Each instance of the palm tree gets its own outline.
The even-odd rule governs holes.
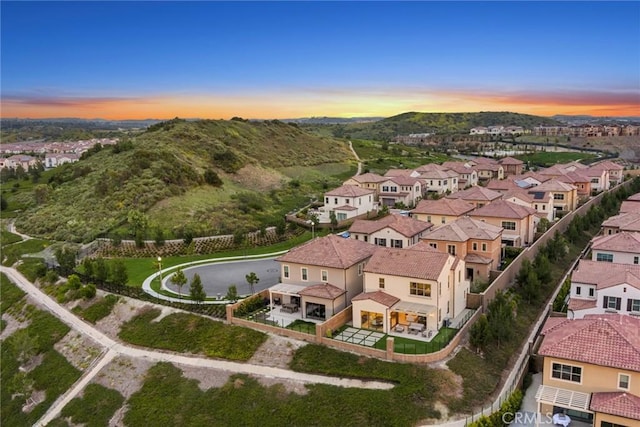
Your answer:
[[[251,289],[251,294],[255,293],[254,289],[254,285],[258,283],[259,282],[259,278],[257,276],[253,271],[245,276],[246,280],[249,285]]]
[[[187,279],[182,269],[178,269],[171,277],[170,281],[175,285],[178,287],[179,294],[179,298],[181,298],[181,288],[187,283]]]

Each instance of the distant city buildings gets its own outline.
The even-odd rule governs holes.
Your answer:
[[[0,168],[8,168],[15,169],[19,166],[26,170],[30,167],[36,166],[38,163],[42,163],[45,168],[52,168],[65,163],[72,163],[78,161],[83,153],[94,147],[96,144],[107,145],[115,145],[119,139],[105,138],[93,138],[95,139],[64,142],[25,142],[0,144]]]

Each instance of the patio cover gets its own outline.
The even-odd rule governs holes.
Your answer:
[[[436,307],[429,305],[404,301],[400,301],[393,307],[393,311],[398,312],[406,312],[413,313],[424,316],[428,316],[430,313],[434,313],[438,310]]]
[[[269,288],[269,293],[276,293],[286,295],[290,295],[299,296],[299,292],[307,287],[302,285],[288,284],[280,283]]]
[[[579,411],[592,413],[589,408],[591,398],[591,394],[564,389],[545,385],[540,385],[536,393],[535,398],[539,403],[549,404],[551,405]]]

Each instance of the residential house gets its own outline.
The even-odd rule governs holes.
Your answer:
[[[597,427],[630,427],[640,425],[640,333],[640,318],[610,314],[590,316],[580,319],[569,319],[557,317],[548,318],[541,331],[542,341],[537,354],[543,357],[542,383],[535,394],[539,414],[567,414],[572,421],[581,421]]]
[[[37,166],[39,162],[39,160],[33,156],[21,154],[16,154],[4,159],[4,167],[9,168],[16,169],[20,167],[25,171],[29,171],[29,168]]]
[[[379,248],[366,265],[365,269],[364,292],[353,299],[353,325],[357,328],[377,329],[387,333],[394,331],[399,332],[408,330],[432,335],[466,308],[466,295],[469,291],[469,281],[464,279],[465,262],[457,257],[437,251],[422,242],[408,249]]]
[[[46,153],[45,156],[45,168],[53,168],[66,163],[73,163],[79,161],[80,157],[78,154],[70,153]]]
[[[452,170],[459,175],[458,182],[458,189],[461,190],[470,187],[478,185],[478,174],[476,170],[468,164],[464,162],[456,162],[450,161],[442,163],[442,167],[448,170]]]
[[[325,203],[323,208],[324,212],[330,213],[331,211],[335,212],[337,220],[341,221],[367,214],[369,212],[378,210],[375,201],[375,191],[371,189],[367,189],[352,185],[344,185],[325,193]]]
[[[396,214],[391,214],[377,220],[369,220],[359,219],[354,221],[349,230],[349,237],[356,240],[359,240],[379,246],[399,248],[406,248],[412,246],[420,241],[420,238],[434,225],[428,222],[420,221],[414,218]]]
[[[504,179],[504,170],[503,166],[499,164],[496,160],[483,157],[477,157],[467,162],[477,171],[478,175],[478,179],[484,181],[492,179]]]
[[[579,261],[578,265],[571,275],[571,282],[570,297],[568,305],[568,317],[581,318],[588,314],[617,313],[627,315],[640,315],[640,265],[609,263],[605,265],[602,261],[584,260]]]
[[[640,202],[634,201],[627,199],[621,203],[619,211],[621,213],[636,213],[640,214]]]
[[[351,300],[363,290],[363,273],[365,265],[377,248],[373,245],[354,239],[348,239],[335,235],[315,239],[294,248],[275,260],[280,264],[281,282],[269,288],[270,300],[272,304],[287,304],[301,308],[303,318],[310,317],[314,319],[327,319],[351,304]]]
[[[523,173],[524,161],[511,157],[505,157],[497,161],[503,167],[505,176],[513,176],[520,175]]]
[[[609,173],[608,169],[596,165],[582,171],[584,174],[590,178],[591,186],[593,192],[598,192],[608,190],[610,187],[610,182]]]
[[[620,183],[624,180],[624,167],[617,163],[613,162],[609,160],[605,160],[593,165],[594,169],[595,168],[605,169],[608,173],[610,185],[616,185]]]
[[[527,191],[519,189],[506,192],[503,194],[502,199],[519,205],[529,207],[535,209],[537,217],[546,219],[551,222],[554,220],[553,197],[551,193],[542,191],[536,191],[535,187]]]
[[[634,212],[623,213],[610,217],[604,221],[601,226],[602,228],[602,234],[609,235],[625,231],[630,232],[640,232],[640,213]]]
[[[486,281],[490,280],[490,271],[499,269],[501,258],[501,252],[502,228],[468,217],[462,217],[452,222],[430,230],[423,236],[422,241],[440,252],[445,252],[459,257],[465,261],[466,269],[465,278],[471,282],[478,279]]]
[[[428,192],[445,193],[452,193],[458,191],[459,186],[458,181],[460,177],[458,173],[450,169],[445,168],[437,164],[426,164],[415,169],[420,175],[420,176],[426,183]]]
[[[522,247],[527,246],[533,243],[534,235],[537,222],[536,211],[532,208],[513,203],[503,200],[497,200],[470,213],[469,216],[476,219],[504,229],[502,236],[502,242],[508,246]]]
[[[410,215],[417,220],[424,221],[437,225],[445,224],[453,221],[469,213],[475,209],[475,206],[463,200],[457,199],[442,198],[437,200],[421,200],[416,207],[410,211]]]
[[[420,173],[415,170],[411,169],[390,169],[385,173],[384,177],[389,178],[387,177],[392,177],[407,176],[415,178],[420,177]]]
[[[521,181],[517,182],[513,177],[508,177],[503,180],[493,179],[489,180],[486,184],[484,188],[501,193],[507,193],[505,192],[526,188],[533,186],[526,182]],[[520,185],[519,182],[524,182]]]
[[[558,217],[561,214],[575,210],[577,206],[578,202],[577,188],[573,185],[564,183],[554,178],[553,178],[535,187],[535,191],[552,193],[553,198],[554,214],[554,218]]]
[[[398,204],[408,207],[413,207],[423,198],[426,193],[426,185],[422,179],[409,176],[399,176],[395,177],[385,177],[385,180],[380,182],[378,185],[379,190],[378,195],[379,202],[384,206],[393,207]]]
[[[500,193],[484,187],[475,186],[468,189],[457,192],[445,197],[452,199],[461,199],[473,205],[477,208],[479,208],[495,200],[502,198],[502,194]]]
[[[592,260],[597,261],[632,265],[636,265],[640,264],[640,233],[634,232],[632,233],[623,231],[616,234],[604,235],[593,238],[591,244]]]
[[[377,196],[380,190],[379,188],[379,184],[387,179],[387,178],[377,174],[373,173],[364,173],[366,174],[357,175],[350,178],[343,183],[343,185],[354,185],[365,189],[374,190]]]
[[[488,128],[483,126],[479,126],[481,127],[475,127],[470,129],[470,135],[479,135],[488,134]]]

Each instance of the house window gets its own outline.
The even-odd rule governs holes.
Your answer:
[[[581,383],[581,378],[582,368],[577,366],[567,365],[556,363],[552,363],[552,378],[560,379],[562,380],[574,382]]]
[[[564,194],[562,194],[554,193],[554,200],[564,200]]]
[[[472,245],[472,250],[477,251],[478,249],[478,247],[477,242],[473,242]]]
[[[290,276],[289,267],[290,266],[287,265],[283,266],[283,277],[285,278],[289,278]]]
[[[601,253],[597,253],[596,257],[596,261],[607,262],[613,263],[613,254]]]
[[[301,271],[301,277],[303,281],[307,281],[308,279],[308,269],[306,268],[302,268]]]
[[[447,315],[450,311],[450,301],[447,301]]]
[[[390,189],[390,191],[395,193],[396,191],[397,193],[397,187],[395,186],[391,186]]]
[[[376,245],[386,247],[386,238],[376,238],[375,237],[374,242]]]
[[[636,299],[628,299],[627,302],[627,311],[639,313],[640,311],[640,300]]]
[[[634,264],[639,264],[640,262],[640,257],[636,256],[634,256],[633,263]]]
[[[431,216],[429,216],[431,215],[427,216],[427,222],[431,222]]]
[[[578,286],[576,288],[576,295],[581,295],[581,288],[582,287]]]
[[[345,199],[345,203],[348,204],[350,204],[350,199]]]
[[[391,240],[392,247],[397,248],[401,248],[403,247],[403,243],[402,240]]]
[[[358,263],[358,276],[361,276],[363,273],[364,263],[360,263],[359,265]]]
[[[389,186],[383,186],[382,189],[383,192],[389,192]]]
[[[502,221],[502,228],[506,230],[515,230],[516,228],[516,223],[512,221]]]
[[[379,278],[379,287],[380,289],[384,289],[385,287],[385,278],[381,278],[383,277]]]
[[[329,204],[329,199],[327,196],[325,199],[325,204]]]
[[[546,209],[546,205],[542,205],[542,210],[545,211]]]
[[[441,223],[444,224],[445,224],[446,220],[446,217],[441,217]]]
[[[487,247],[486,243],[482,243],[481,248],[482,246],[482,251],[485,252],[487,251]]]
[[[618,376],[618,388],[624,390],[629,390],[630,376],[626,374],[619,373]]]
[[[435,249],[437,249],[437,243],[429,243],[429,246]]]
[[[334,198],[334,204],[336,204],[337,206],[338,202],[338,198]]]
[[[321,270],[321,281],[323,282],[327,282],[328,280],[328,272],[325,270]]]
[[[615,423],[613,423],[606,421],[601,421],[600,426],[601,427],[627,427],[627,426]]]
[[[456,253],[456,246],[454,245],[447,245],[447,252],[452,255],[455,255]]]
[[[345,213],[338,213],[336,214],[336,218],[338,221],[342,221],[347,219],[347,214]]]
[[[420,296],[431,297],[431,285],[426,283],[412,282],[410,282],[410,294],[413,295]]]
[[[589,297],[594,297],[595,293],[595,289],[591,287],[589,289]]]
[[[364,237],[364,242],[367,242],[368,244],[368,237],[366,234]]]
[[[620,310],[621,304],[621,298],[619,297],[609,297],[605,296],[604,298],[603,307],[604,309],[615,310]]]

